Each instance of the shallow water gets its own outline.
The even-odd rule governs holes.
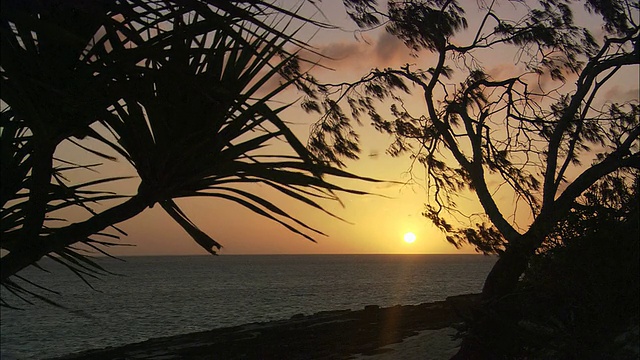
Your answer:
[[[30,359],[48,357],[94,348],[122,345],[148,339],[246,323],[287,318],[297,313],[310,314],[323,310],[359,309],[369,304],[388,306],[399,304],[415,304],[443,299],[451,295],[480,291],[484,280],[496,258],[477,255],[303,255],[225,256],[127,257],[125,262],[104,258],[98,260],[102,266],[121,275],[90,281],[97,291],[91,290],[73,274],[51,261],[42,263],[52,274],[30,268],[22,274],[32,281],[63,293],[51,298],[74,312],[39,303],[35,306],[22,305],[2,288],[2,297],[26,309],[21,311],[1,309],[1,358]]]

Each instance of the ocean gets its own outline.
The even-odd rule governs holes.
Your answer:
[[[2,297],[14,305],[20,305],[24,310],[1,309],[1,359],[37,359],[62,355],[88,349],[122,345],[157,337],[181,334],[249,323],[285,319],[297,314],[309,315],[319,311],[347,309],[357,310],[371,304],[388,306],[444,300],[447,296],[480,291],[484,280],[497,258],[477,255],[224,255],[207,256],[125,257],[123,261],[107,258],[96,259],[102,266],[116,274],[90,280],[93,290],[72,273],[50,260],[41,263],[50,273],[33,268],[25,270],[21,275],[39,284],[58,291],[60,295],[51,294],[51,299],[65,306],[68,311],[39,302],[32,306],[21,302],[2,288]]]

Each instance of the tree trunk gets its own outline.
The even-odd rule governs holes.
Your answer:
[[[488,275],[483,287],[482,296],[482,302],[496,301],[512,292],[515,288],[521,275],[523,274],[533,253],[525,250],[513,247],[509,247],[499,258]]]
[[[502,311],[500,301],[510,294],[514,292],[521,276],[526,269],[529,261],[534,252],[528,251],[522,247],[510,246],[500,257],[485,280],[480,303],[473,313],[473,320],[468,324],[468,334],[462,341],[460,349],[457,354],[453,356],[451,360],[475,360],[499,358],[495,352],[495,347],[490,342],[497,341],[504,337],[500,334],[509,331],[509,327],[504,322],[504,317],[496,316]],[[517,243],[522,245],[523,241]],[[506,319],[515,321],[517,319]]]

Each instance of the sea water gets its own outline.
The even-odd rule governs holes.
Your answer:
[[[478,255],[296,255],[238,256],[216,256],[127,257],[122,261],[106,258],[97,259],[98,263],[106,269],[117,274],[89,280],[93,290],[72,273],[50,260],[41,263],[50,273],[33,268],[26,269],[21,275],[38,284],[59,292],[48,296],[66,308],[60,309],[41,302],[31,306],[21,302],[2,288],[2,298],[24,310],[1,309],[1,358],[35,359],[56,356],[88,349],[122,345],[157,337],[174,335],[248,323],[290,318],[294,314],[312,314],[319,311],[346,309],[358,310],[369,304],[388,306],[444,300],[447,296],[480,291],[484,280],[497,258]]]

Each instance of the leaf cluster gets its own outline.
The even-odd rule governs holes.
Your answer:
[[[424,49],[434,51],[444,49],[449,38],[462,29],[466,29],[468,25],[465,17],[463,8],[455,1],[431,0],[427,1],[388,1],[388,12],[389,22],[387,26],[387,31],[402,40],[408,48],[416,52]]]
[[[87,250],[108,255],[104,247],[115,246],[124,232],[115,226],[158,203],[202,248],[215,255],[222,244],[198,227],[179,206],[175,199],[195,197],[215,198],[235,202],[309,240],[323,234],[273,202],[252,193],[246,186],[261,184],[285,196],[330,215],[321,204],[321,199],[337,200],[336,192],[364,193],[335,185],[325,177],[364,179],[323,163],[302,144],[283,119],[281,114],[289,105],[274,101],[286,89],[293,86],[313,97],[313,91],[306,84],[311,78],[301,70],[299,56],[289,49],[307,46],[296,35],[301,26],[325,26],[271,3],[260,1],[99,1],[90,3],[18,1],[2,1],[2,101],[0,150],[2,171],[2,286],[19,297],[45,299],[39,286],[17,275],[26,266],[36,266],[41,257],[50,257],[85,279],[106,273]],[[124,160],[133,168],[138,187],[134,194],[128,195],[102,187],[123,179],[96,173],[101,163],[84,164],[60,157],[56,150],[64,142],[74,143],[79,151],[105,162]],[[76,174],[82,171],[94,172],[95,180],[79,181]],[[285,150],[271,150],[274,143],[286,143]],[[73,211],[85,214],[78,220],[67,217]]]
[[[363,114],[367,114],[374,128],[395,137],[387,151],[395,156],[407,153],[425,168],[429,206],[425,216],[437,223],[455,245],[468,243],[491,252],[504,248],[506,244],[525,241],[528,252],[537,248],[553,226],[571,210],[583,192],[616,170],[640,167],[638,138],[640,130],[637,100],[621,101],[605,98],[603,89],[625,68],[638,66],[638,1],[587,2],[587,9],[600,16],[607,37],[599,43],[589,31],[574,22],[575,5],[564,1],[543,0],[536,2],[509,2],[517,16],[511,17],[500,12],[501,2],[462,4],[453,1],[389,1],[386,30],[403,41],[411,54],[416,55],[417,63],[373,70],[354,83],[326,84],[326,95],[336,103],[330,110],[340,117],[340,125],[327,132],[320,126],[313,130],[314,150],[322,149],[322,158],[338,162],[341,155],[355,156],[354,145],[332,152],[330,138],[340,138],[339,130],[353,139],[357,138],[345,117],[350,112],[338,107],[349,108],[353,118],[359,120]],[[460,212],[454,198],[466,190],[473,191],[492,225],[454,226],[449,220]],[[509,50],[516,54],[511,72],[496,73],[485,63],[487,54],[494,54]],[[409,91],[424,98],[424,112],[412,114],[405,105]],[[479,14],[481,21],[476,29],[469,29],[465,13]],[[523,204],[531,220],[518,225]],[[506,195],[513,199],[511,206],[500,199]],[[487,229],[493,227],[501,234],[502,240]],[[377,110],[388,107],[388,116]],[[486,247],[479,245],[486,235]],[[418,56],[420,51],[434,56]],[[569,76],[578,80],[571,84]]]
[[[550,239],[552,244],[535,256],[525,274],[517,295],[521,300],[522,318],[509,340],[518,342],[521,353],[538,356],[569,358],[592,357],[629,358],[634,356],[632,349],[637,342],[631,334],[640,316],[638,301],[640,282],[637,276],[630,276],[638,273],[639,242],[638,179],[636,172],[634,182],[626,182],[619,176],[610,176],[585,194],[587,206],[577,209],[560,224]]]

